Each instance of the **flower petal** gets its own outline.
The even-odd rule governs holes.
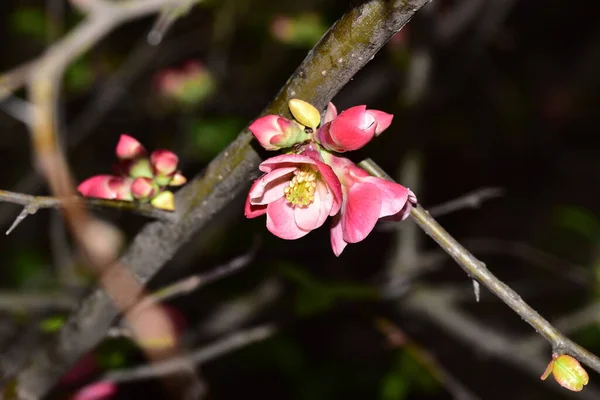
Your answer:
[[[385,130],[391,125],[393,119],[393,115],[377,110],[367,110],[368,114],[372,115],[376,122],[376,126],[375,135],[377,136]]]
[[[267,207],[267,229],[272,233],[280,238],[290,240],[297,239],[304,236],[310,232],[302,229],[296,224],[294,216],[294,208],[283,198],[271,203]]]
[[[297,169],[294,167],[286,167],[273,170],[272,172],[263,175],[263,176],[256,180],[250,191],[250,200],[253,205],[267,204],[285,195],[283,191],[289,182],[291,178],[287,176]]]
[[[253,184],[250,190],[246,200],[244,211],[244,215],[248,218],[254,218],[266,214],[267,210],[267,205],[255,205],[251,203],[251,194],[255,187],[259,182],[258,178]]]
[[[319,196],[321,212],[320,213],[320,219],[316,226],[321,226],[325,221],[329,215],[334,215],[338,212],[331,214],[334,207],[334,196],[331,190],[327,186],[324,182],[318,180],[316,188],[315,197]]]
[[[379,216],[380,218],[396,214],[401,211],[407,202],[409,193],[407,188],[397,183],[375,177],[367,177],[362,179],[362,182],[372,183],[379,188],[382,198],[382,204]]]
[[[264,161],[259,165],[259,169],[263,172],[267,173],[279,168],[292,167],[298,168],[298,164],[310,164],[315,165],[317,161],[307,156],[296,154],[282,154],[277,156],[272,157]]]
[[[323,122],[323,125],[333,120],[337,117],[338,113],[336,106],[331,102],[330,101],[327,107]]]
[[[341,219],[339,215],[338,215],[333,218],[333,220],[330,232],[331,243],[332,249],[335,255],[339,256],[347,245],[348,243],[344,240],[343,236],[343,232]]]
[[[374,137],[377,126],[375,119],[372,115],[367,112],[365,105],[351,107],[339,114],[337,118],[332,121],[329,130],[329,134],[338,147],[346,151],[356,150],[364,146]]]
[[[323,219],[320,218],[321,208],[320,201],[319,197],[315,195],[313,203],[308,206],[304,207],[298,206],[294,207],[294,216],[295,222],[299,228],[309,231],[317,228],[323,223],[317,224]]]
[[[322,178],[333,195],[333,199],[334,201],[331,209],[329,215],[333,216],[333,215],[337,214],[340,209],[342,202],[342,192],[341,185],[340,181],[338,177],[330,166],[324,163],[316,160],[316,166],[321,175]]]
[[[356,183],[349,189],[345,209],[342,215],[342,219],[343,239],[349,243],[354,243],[362,241],[373,229],[379,217],[382,204],[382,198],[381,193],[377,186],[371,183]]]

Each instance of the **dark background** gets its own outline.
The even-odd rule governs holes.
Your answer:
[[[393,126],[355,157],[371,156],[393,176],[412,159],[421,171],[411,177],[418,199],[427,209],[483,187],[503,187],[504,195],[439,218],[440,223],[550,321],[592,305],[598,297],[600,219],[599,212],[598,114],[600,77],[600,32],[596,3],[561,0],[434,1],[376,56],[334,100],[340,110],[360,103],[395,114]],[[271,236],[265,228],[264,218],[245,220],[241,198],[184,249],[150,285],[156,289],[175,279],[212,268],[248,251],[258,240],[258,255],[242,272],[170,303],[186,322],[186,341],[195,349],[222,335],[264,322],[275,322],[283,331],[272,338],[212,361],[201,368],[213,399],[452,399],[446,384],[439,382],[433,369],[420,362],[425,352],[439,361],[445,371],[483,399],[564,399],[571,394],[550,381],[540,382],[543,364],[538,371],[517,368],[506,354],[497,356],[485,351],[485,327],[507,337],[511,343],[530,337],[534,331],[484,289],[480,304],[475,304],[470,282],[457,265],[442,256],[428,269],[418,268],[421,258],[438,254],[435,244],[419,232],[416,242],[410,235],[411,220],[402,224],[399,233],[381,227],[361,243],[348,246],[339,259],[332,255],[326,226],[300,240],[289,242]],[[264,108],[325,30],[348,9],[348,1],[318,1],[227,0],[204,2],[178,20],[158,47],[144,44],[153,19],[145,19],[122,26],[79,60],[67,72],[61,100],[62,132],[69,160],[78,181],[110,170],[119,134],[128,132],[150,149],[166,147],[180,155],[184,175],[193,177]],[[75,257],[55,211],[41,210],[0,241],[0,284],[4,293],[80,293],[60,279],[61,265]],[[34,57],[76,24],[82,17],[62,1],[0,1],[0,66],[5,72]],[[12,116],[24,91],[1,103],[0,126],[1,188],[36,194],[48,193],[32,171],[27,128]],[[33,309],[11,306],[2,312],[2,353],[20,346],[40,345],[66,312],[50,304]],[[438,294],[452,287],[465,295],[453,305],[455,312],[473,318],[480,325],[481,343],[449,331],[434,317],[407,306],[423,287]],[[185,106],[160,94],[155,75],[167,68],[180,68],[188,60],[203,62],[215,87]],[[123,368],[143,362],[142,355],[126,340],[110,339],[95,350],[96,371],[78,383],[55,391],[58,399],[111,368]],[[386,286],[399,235],[417,247],[416,278],[403,283],[400,298],[380,301],[376,288]],[[118,398],[162,398],[157,380],[121,385]],[[594,318],[568,334],[592,351],[600,352],[600,336]],[[213,318],[233,303],[256,311],[236,325],[217,328]],[[147,220],[141,217],[108,211],[99,213],[132,237]],[[391,321],[415,343],[392,346],[375,326],[380,317]],[[297,23],[286,38],[276,38],[271,28],[273,19],[284,15]],[[21,209],[4,203],[0,208],[1,229],[7,229]],[[266,285],[277,293],[276,299],[259,306]],[[544,345],[541,355],[549,362],[552,349]]]

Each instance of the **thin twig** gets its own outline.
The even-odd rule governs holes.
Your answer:
[[[551,358],[550,356],[542,356],[539,348],[525,347],[518,337],[512,337],[502,333],[486,324],[479,322],[468,313],[460,311],[455,305],[461,297],[459,292],[450,288],[451,290],[421,286],[398,303],[404,310],[429,319],[452,336],[475,348],[481,354],[496,357],[537,380]],[[588,400],[594,400],[600,398],[600,393],[597,387],[589,385],[581,392],[575,393],[566,391],[557,385],[551,385],[551,387],[570,397]],[[541,338],[537,336],[538,342],[544,342]]]
[[[0,202],[6,202],[23,205],[25,214],[19,216],[19,222],[28,215],[33,214],[40,209],[47,208],[61,208],[65,207],[67,202],[75,206],[99,209],[116,209],[122,211],[127,211],[144,216],[166,221],[175,221],[176,217],[175,213],[158,209],[147,203],[128,201],[93,198],[74,196],[67,200],[61,198],[48,196],[36,196],[2,190],[0,190]],[[16,227],[16,223],[13,224],[7,233],[8,234]]]
[[[531,307],[513,290],[493,275],[481,261],[476,258],[431,217],[428,212],[417,204],[411,211],[411,215],[414,221],[446,251],[472,279],[476,279],[516,312],[520,317],[528,323],[551,344],[553,353],[560,354],[570,354],[600,374],[600,358],[563,335],[536,311]],[[371,174],[385,179],[392,180],[374,161],[368,159],[363,161],[360,165]]]
[[[429,210],[430,215],[437,217],[443,216],[454,212],[469,208],[479,208],[486,201],[503,196],[505,193],[504,189],[499,187],[483,187],[456,198],[432,207]],[[379,227],[378,229],[382,231],[388,231],[397,229],[400,224],[396,222],[386,222]]]

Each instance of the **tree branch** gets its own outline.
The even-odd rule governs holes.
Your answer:
[[[420,206],[416,205],[411,212],[412,219],[452,257],[467,274],[471,278],[476,280],[487,288],[511,308],[524,320],[529,324],[552,345],[553,354],[570,354],[600,374],[600,358],[563,335],[536,311],[530,306],[513,290],[492,274],[483,263],[475,257],[459,243]],[[385,179],[392,180],[374,161],[367,159],[359,164],[372,175]]]
[[[175,221],[175,214],[171,212],[158,209],[147,203],[143,203],[131,201],[115,200],[95,198],[90,198],[74,196],[66,201],[72,204],[80,207],[102,209],[110,208],[130,212],[144,216],[167,221]],[[66,200],[57,197],[45,196],[36,196],[2,190],[0,190],[0,202],[7,202],[22,205],[24,206],[24,211],[6,233],[9,234],[24,217],[36,213],[39,209],[48,208],[61,208],[65,206]]]

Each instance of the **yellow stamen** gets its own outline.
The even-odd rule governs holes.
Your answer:
[[[306,165],[293,172],[295,176],[290,181],[287,187],[284,188],[285,197],[287,201],[293,205],[296,205],[305,207],[313,203],[316,188],[317,172],[310,166]]]

